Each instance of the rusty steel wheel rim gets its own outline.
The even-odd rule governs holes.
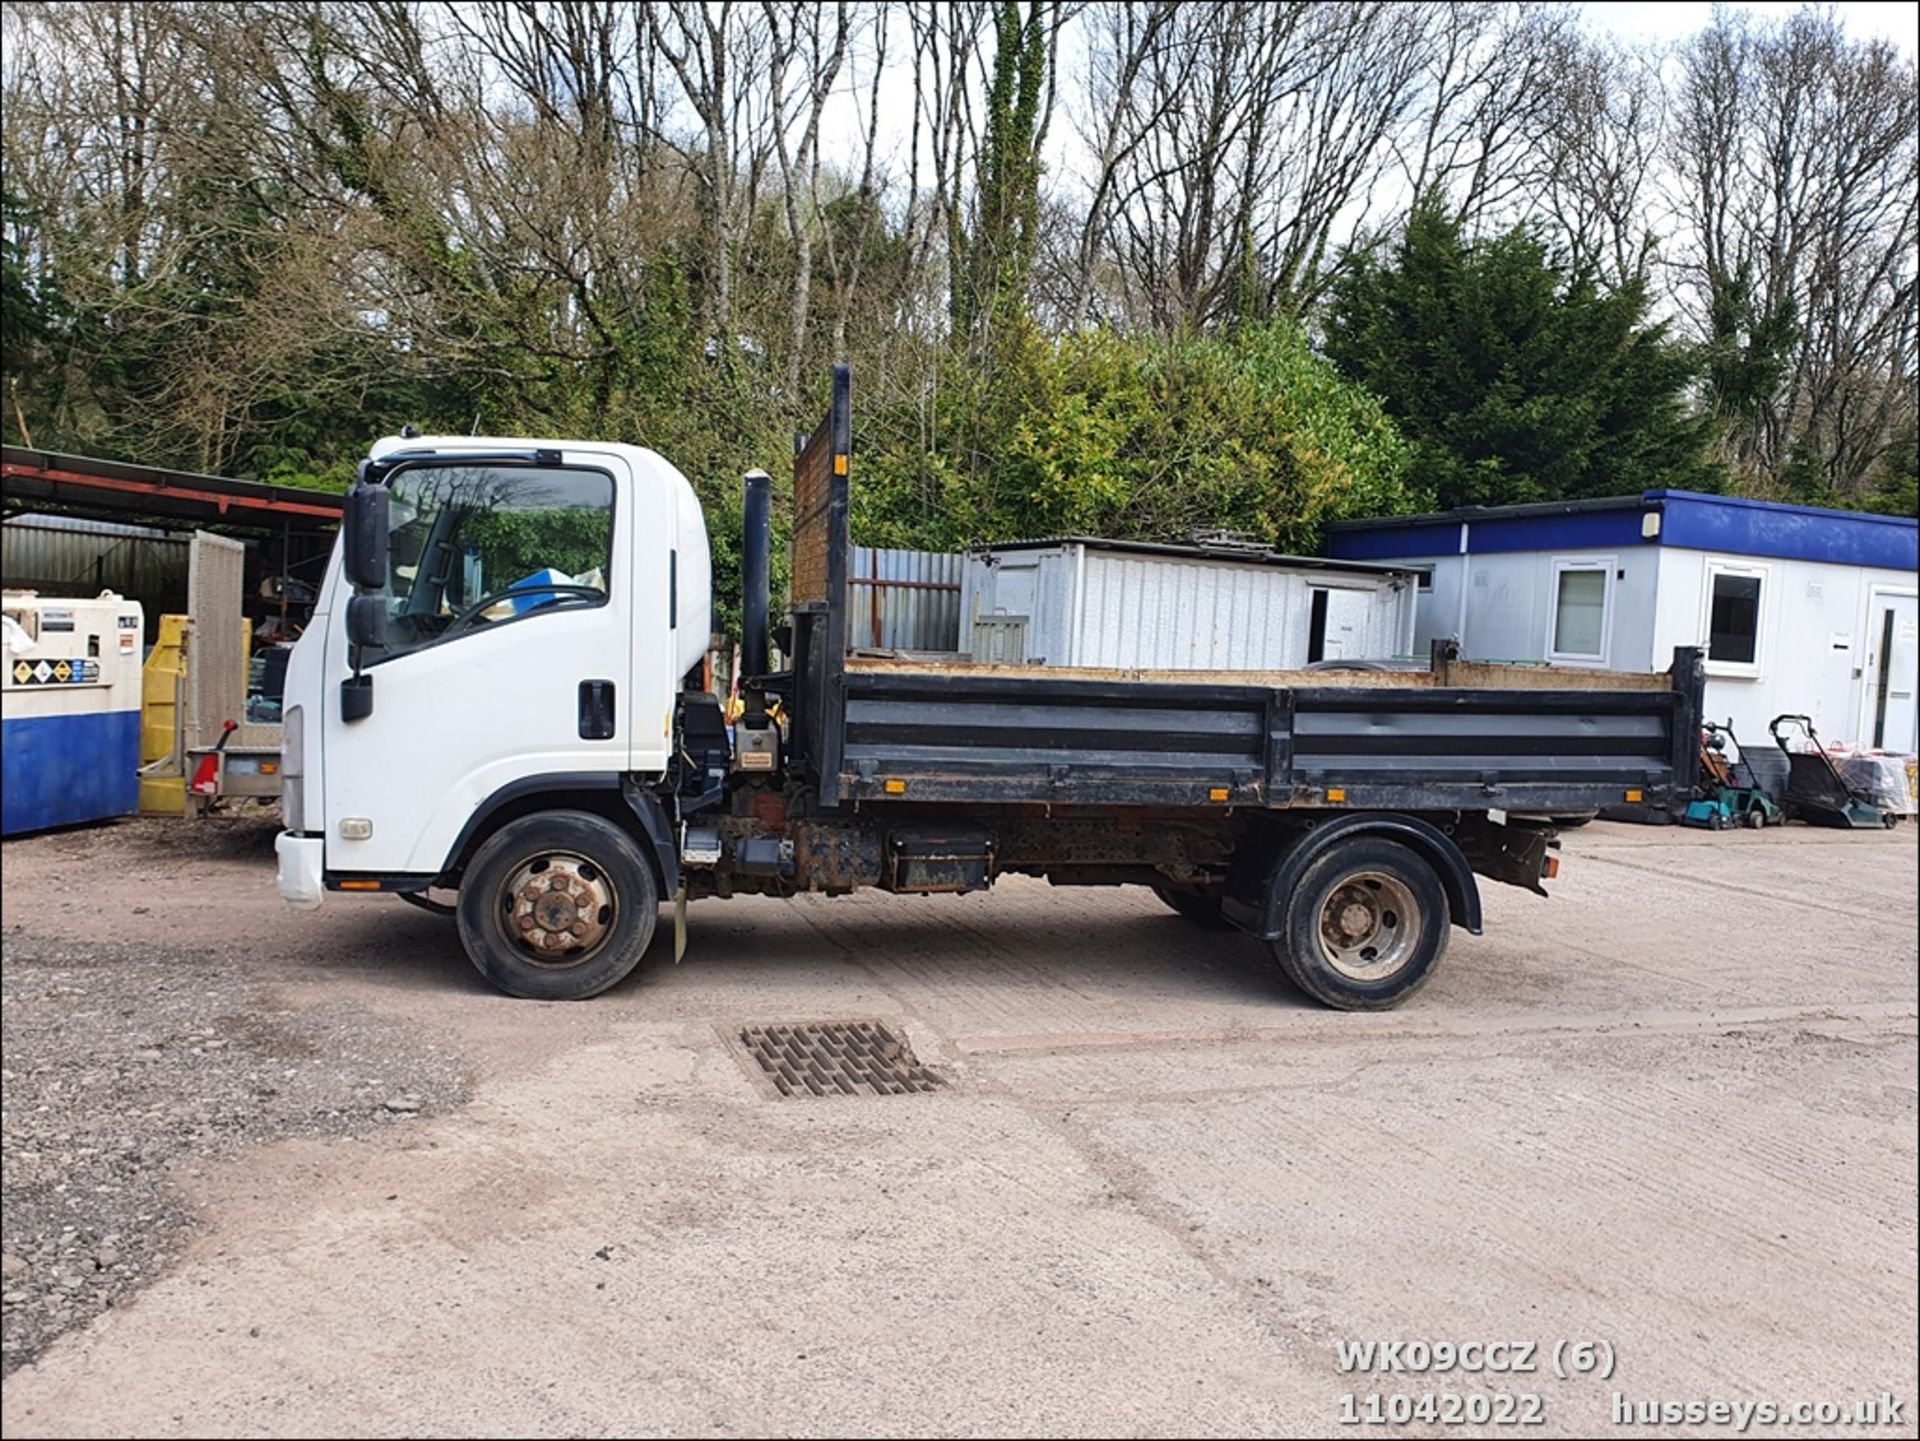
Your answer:
[[[503,932],[527,961],[549,969],[566,969],[586,963],[606,944],[617,918],[618,898],[604,869],[589,859],[572,852],[555,850],[530,857],[509,875],[501,894]]]
[[[1338,973],[1357,982],[1375,982],[1393,975],[1410,962],[1418,947],[1424,920],[1419,900],[1402,880],[1383,871],[1364,871],[1342,878],[1322,904],[1316,932],[1324,959]]]

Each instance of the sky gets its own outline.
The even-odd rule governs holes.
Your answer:
[[[1690,0],[1592,0],[1581,7],[1590,27],[1627,41],[1673,41],[1699,30],[1709,22],[1714,5]],[[1920,4],[1909,0],[1859,0],[1832,5],[1846,30],[1857,37],[1887,37],[1911,55],[1916,49],[1916,32],[1920,30]],[[1785,17],[1802,7],[1797,3],[1744,3],[1729,7],[1769,18]]]

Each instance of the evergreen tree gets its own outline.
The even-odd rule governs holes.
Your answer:
[[[1397,250],[1385,264],[1362,254],[1338,288],[1327,326],[1327,352],[1344,371],[1381,396],[1413,449],[1409,488],[1431,492],[1442,506],[1491,505],[1624,494],[1662,487],[1717,490],[1720,477],[1707,455],[1706,424],[1688,412],[1687,391],[1698,373],[1697,361],[1647,318],[1648,298],[1639,282],[1605,292],[1589,276],[1569,271],[1526,226],[1474,244],[1435,194],[1415,206]]]

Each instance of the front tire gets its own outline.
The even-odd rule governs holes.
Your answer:
[[[465,869],[458,897],[458,928],[468,958],[493,985],[511,996],[543,1000],[573,1000],[591,997],[618,983],[636,967],[650,943],[658,920],[659,888],[649,861],[629,834],[601,816],[564,809],[534,814],[509,822],[483,844]]]
[[[1434,868],[1418,853],[1392,840],[1360,836],[1336,844],[1309,864],[1288,902],[1282,936],[1269,944],[1284,973],[1307,995],[1336,1010],[1380,1010],[1397,1006],[1427,983],[1445,953],[1451,927],[1447,898]]]

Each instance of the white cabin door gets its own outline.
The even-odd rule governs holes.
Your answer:
[[[1309,661],[1367,659],[1369,629],[1372,608],[1370,592],[1345,588],[1315,588],[1310,622]]]
[[[1916,682],[1920,675],[1920,624],[1915,597],[1874,592],[1870,610],[1868,639],[1869,651],[1866,740],[1872,747],[1912,754],[1916,748]]]

